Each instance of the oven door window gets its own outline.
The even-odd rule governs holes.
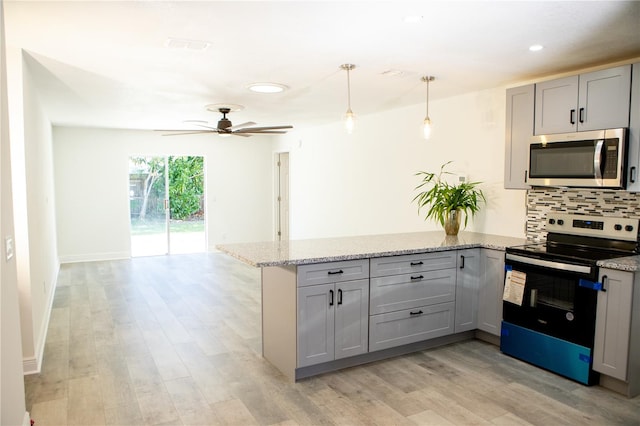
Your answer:
[[[526,273],[526,281],[522,306],[504,301],[503,317],[506,321],[556,337],[586,346],[592,346],[595,327],[595,311],[597,296],[597,291],[579,286],[580,278],[591,279],[595,278],[587,275],[528,265],[516,262],[506,261],[515,270]]]

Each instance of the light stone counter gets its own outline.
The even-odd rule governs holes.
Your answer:
[[[297,265],[388,256],[470,248],[485,248],[503,250],[507,247],[526,244],[526,239],[470,232],[462,232],[456,237],[446,236],[442,230],[427,232],[362,236],[269,242],[226,244],[216,245],[217,249],[255,267]]]
[[[640,270],[640,256],[630,256],[624,257],[611,259],[602,261],[598,261],[597,264],[600,267],[619,270],[635,272]]]

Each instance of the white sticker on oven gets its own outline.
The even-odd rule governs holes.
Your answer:
[[[520,307],[522,305],[525,287],[526,279],[526,273],[514,270],[506,271],[503,299],[505,301],[516,304]]]

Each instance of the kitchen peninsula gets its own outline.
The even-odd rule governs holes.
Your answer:
[[[454,237],[445,235],[442,231],[217,245],[219,250],[251,265],[262,269],[262,328],[263,356],[293,381],[322,373],[475,337],[477,329],[488,337],[497,339],[500,332],[502,285],[504,278],[504,249],[508,246],[526,244],[526,239],[467,232]]]

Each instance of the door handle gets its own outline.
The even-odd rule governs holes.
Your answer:
[[[334,304],[334,291],[332,290],[328,291],[330,292],[330,299],[329,306],[333,306]]]
[[[584,123],[584,108],[580,108],[579,110],[579,114],[578,119],[580,123]]]
[[[602,286],[601,291],[603,292],[607,292],[607,290],[605,286],[606,285],[608,281],[608,277],[607,275],[603,275],[602,278]]]
[[[632,166],[630,169],[629,178],[630,183],[635,183],[636,179],[635,175],[636,171],[636,166]]]
[[[342,304],[342,295],[343,293],[341,289],[338,289],[338,300],[337,304],[340,305]]]
[[[465,264],[465,256],[463,255],[460,256],[461,260],[461,264],[459,268],[462,269],[464,268]]]
[[[575,114],[576,110],[575,109],[571,109],[570,112],[570,124],[576,124],[575,119]]]

